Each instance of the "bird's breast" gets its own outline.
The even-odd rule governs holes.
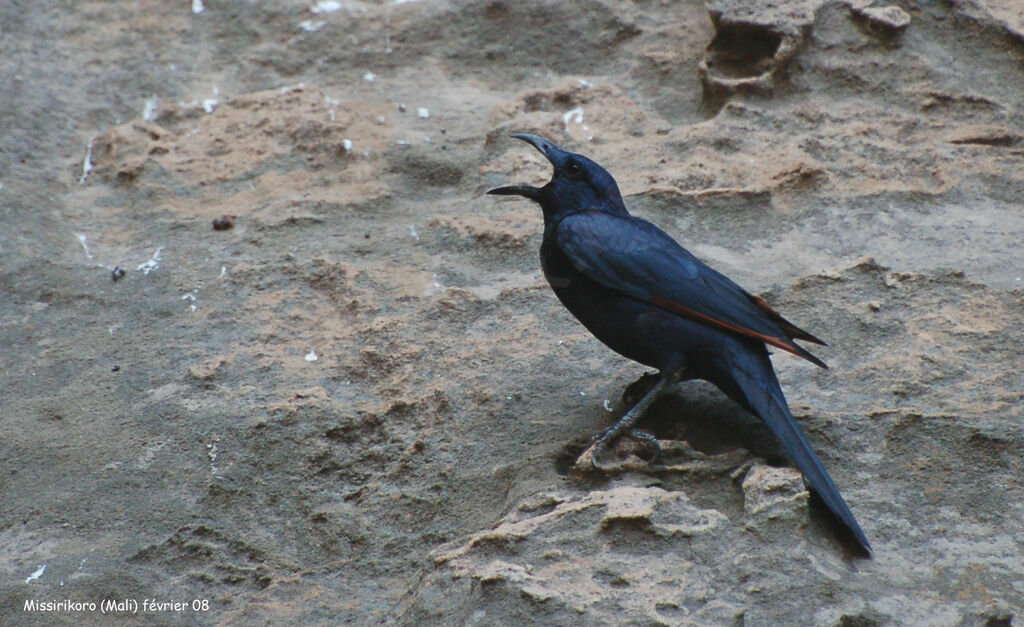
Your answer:
[[[541,266],[546,279],[553,289],[557,290],[569,288],[573,284],[572,277],[576,272],[568,258],[554,242],[545,237],[540,252]]]

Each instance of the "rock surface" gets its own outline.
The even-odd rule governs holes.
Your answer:
[[[66,2],[0,3],[0,221],[0,425],[0,623],[97,624],[111,617],[86,610],[26,611],[25,602],[135,600],[140,623],[789,624],[1015,624],[1024,614],[1024,381],[1024,253],[1024,15],[1013,0],[974,0],[963,3],[551,1],[321,2]],[[626,460],[607,473],[573,466],[591,437],[624,410],[619,394],[644,371],[605,349],[562,309],[539,275],[540,215],[531,203],[483,196],[492,185],[545,181],[549,167],[512,132],[535,132],[594,158],[615,175],[633,211],[658,223],[693,251],[826,341],[827,372],[781,354],[775,360],[790,405],[874,544],[873,560],[853,559],[764,429],[711,387],[693,382],[653,407],[645,426],[666,443],[669,460],[659,469]],[[214,231],[211,220],[234,215],[234,228]],[[188,606],[141,611],[143,600]]]

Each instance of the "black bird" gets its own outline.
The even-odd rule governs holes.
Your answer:
[[[584,156],[565,151],[542,137],[517,133],[516,137],[536,147],[553,165],[553,177],[545,186],[514,185],[489,190],[489,194],[522,196],[537,202],[543,210],[544,232],[540,253],[543,273],[560,301],[594,336],[619,354],[660,371],[657,382],[617,423],[596,437],[598,451],[624,432],[651,442],[654,437],[632,429],[643,413],[668,388],[681,380],[702,379],[713,383],[737,403],[761,419],[783,445],[805,477],[805,481],[846,528],[866,554],[871,554],[866,536],[790,412],[771,363],[766,344],[785,350],[826,369],[825,363],[794,342],[798,339],[821,345],[825,343],[789,322],[765,302],[700,261],[656,225],[628,213],[614,178],[598,164]]]

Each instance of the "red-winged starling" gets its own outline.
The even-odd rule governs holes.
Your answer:
[[[852,536],[863,553],[870,555],[870,545],[860,526],[790,412],[769,357],[767,345],[790,352],[826,369],[825,363],[794,342],[798,340],[824,345],[819,339],[788,322],[767,303],[700,261],[656,225],[628,213],[614,178],[598,164],[584,156],[566,151],[540,136],[517,133],[516,137],[534,146],[553,164],[553,178],[542,187],[515,185],[490,189],[489,194],[522,196],[537,202],[543,210],[544,232],[540,253],[544,275],[561,302],[592,334],[617,353],[659,371],[657,383],[617,423],[596,437],[599,453],[606,444],[625,432],[656,445],[652,436],[633,428],[647,407],[680,380],[702,379],[713,383],[737,403],[761,419],[782,444],[805,477],[805,481]]]

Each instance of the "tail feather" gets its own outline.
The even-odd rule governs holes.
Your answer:
[[[819,345],[826,346],[826,343],[808,332],[798,327],[784,318],[762,298],[758,296],[750,295],[750,300],[763,312],[769,316],[790,339],[798,339],[808,341]]]
[[[818,457],[790,412],[768,357],[764,354],[763,361],[767,363],[758,368],[754,375],[733,366],[732,373],[743,397],[741,401],[759,417],[779,440],[803,474],[808,485],[850,532],[864,550],[870,554],[871,548],[866,536]]]

